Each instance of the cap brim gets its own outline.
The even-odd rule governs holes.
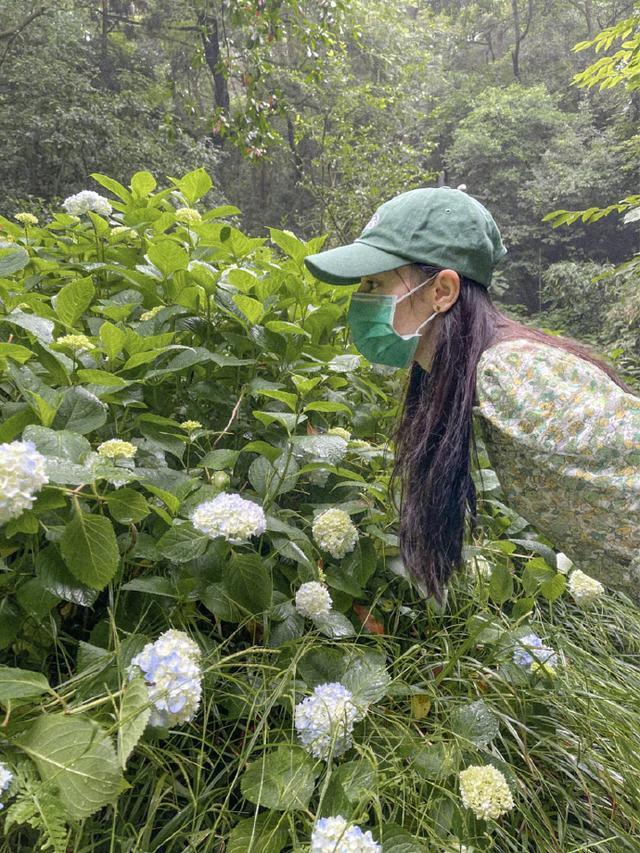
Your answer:
[[[387,271],[411,263],[411,261],[356,240],[354,243],[307,256],[303,259],[307,267],[315,277],[327,283],[341,285],[359,284],[361,277]]]

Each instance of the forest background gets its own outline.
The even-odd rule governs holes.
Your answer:
[[[0,1],[0,180],[4,189],[0,210],[8,217],[23,209],[46,217],[71,193],[96,186],[88,176],[96,170],[125,183],[142,168],[160,177],[204,167],[215,182],[204,203],[235,205],[244,232],[266,237],[270,226],[291,230],[303,239],[327,233],[326,248],[356,239],[376,206],[397,193],[420,186],[463,185],[493,213],[509,252],[492,285],[492,295],[510,312],[538,326],[594,342],[636,381],[640,376],[640,310],[637,263],[626,263],[640,247],[637,216],[614,206],[640,187],[640,94],[636,78],[612,81],[627,62],[609,60],[609,78],[598,86],[579,77],[590,64],[620,44],[583,45],[638,10],[638,3],[615,0],[433,0],[411,3],[394,0],[135,0]],[[543,217],[556,210],[587,211],[563,224]]]
[[[594,343],[640,391],[639,178],[640,3],[581,0],[509,0],[407,3],[352,0],[191,0],[0,0],[0,375],[0,580],[0,700],[3,742],[0,754],[0,853],[35,849],[82,853],[221,853],[315,853],[322,841],[321,817],[352,821],[377,839],[357,849],[389,853],[596,850],[636,853],[640,827],[640,621],[633,601],[596,585],[503,500],[498,479],[481,447],[480,530],[465,546],[465,564],[441,609],[411,585],[398,551],[397,512],[389,498],[389,437],[404,374],[366,363],[348,340],[346,290],[316,282],[302,264],[305,255],[355,239],[382,201],[418,186],[463,186],[493,212],[509,252],[494,276],[490,292],[503,309],[539,327]],[[178,700],[191,703],[179,719],[150,720],[157,674],[131,675],[140,652],[175,628],[187,631],[202,663]],[[356,725],[351,754],[309,756],[311,729],[297,711],[311,692],[337,683],[368,709]],[[498,811],[474,810],[461,781],[490,772]],[[300,607],[310,583],[331,592],[331,607]],[[328,508],[339,521],[340,549],[325,538]],[[85,189],[99,192],[86,209],[70,196]],[[224,529],[204,524],[219,506]]]

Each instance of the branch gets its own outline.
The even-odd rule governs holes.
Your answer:
[[[0,39],[11,38],[17,35],[35,19],[40,16],[49,12],[50,10],[48,7],[44,6],[42,8],[36,9],[19,24],[17,26],[7,30],[0,31]]]

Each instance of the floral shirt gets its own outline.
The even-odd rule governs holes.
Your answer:
[[[474,429],[479,425],[489,459],[509,505],[585,572],[640,602],[640,397],[624,392],[598,367],[573,354],[541,342],[519,339],[499,342],[484,351],[477,366],[476,381],[477,404],[473,407]]]

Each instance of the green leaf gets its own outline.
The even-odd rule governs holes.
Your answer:
[[[383,824],[382,847],[385,853],[425,853],[425,847],[423,842],[417,841],[405,830],[396,824],[386,823]],[[454,847],[451,851],[455,851]]]
[[[12,601],[8,598],[3,598],[0,602],[0,649],[7,648],[15,639],[24,621],[24,617]]]
[[[0,345],[0,358],[10,358],[21,363],[26,362],[29,358],[33,357],[34,353],[26,347],[18,344],[1,342]]]
[[[249,765],[241,779],[241,790],[244,797],[254,804],[276,810],[288,811],[307,808],[315,787],[315,780],[318,774],[315,763],[307,753],[300,747],[285,745],[271,751]]]
[[[63,323],[72,327],[88,308],[95,296],[95,290],[90,276],[72,281],[65,285],[51,301],[54,308]]]
[[[97,429],[106,422],[108,413],[108,406],[92,393],[82,386],[76,386],[67,390],[57,411],[52,424],[55,429],[64,429],[84,435]]]
[[[307,419],[306,415],[297,415],[292,413],[278,412],[270,412],[257,410],[253,410],[251,414],[267,426],[274,421],[278,422],[286,428],[288,432],[295,429],[296,425],[301,423]]]
[[[244,611],[256,615],[270,608],[272,604],[272,587],[271,574],[265,566],[262,558],[253,554],[240,555],[236,554],[225,566],[224,579],[225,588],[231,600]]]
[[[119,355],[123,348],[126,337],[126,333],[109,321],[105,321],[101,326],[98,334],[106,353],[111,361],[112,361]]]
[[[134,174],[130,182],[130,186],[134,195],[140,199],[146,198],[157,186],[156,180],[150,172],[146,171],[139,171]]]
[[[275,612],[280,617],[284,617],[281,621],[272,624],[267,645],[270,647],[277,647],[290,640],[299,638],[303,635],[305,628],[305,620],[298,612],[290,601],[285,601],[273,608],[272,613],[272,619],[275,618]]]
[[[179,270],[185,270],[189,262],[189,257],[187,253],[175,240],[162,239],[150,244],[148,251],[148,258],[163,274],[166,277]]]
[[[131,202],[131,193],[120,183],[116,180],[106,175],[99,173],[90,173],[90,176],[98,183],[108,189],[125,202]]]
[[[552,579],[556,575],[556,571],[541,557],[534,557],[529,560],[525,566],[522,577],[523,588],[528,595],[532,595],[537,592],[541,584]]]
[[[36,416],[31,407],[26,406],[14,415],[5,419],[0,425],[0,442],[9,442],[13,440],[22,433],[24,428],[35,421]]]
[[[143,675],[137,675],[126,683],[119,707],[118,717],[117,750],[120,767],[125,770],[127,760],[143,733],[150,717],[151,711],[147,687]]]
[[[344,672],[339,681],[353,693],[355,700],[368,704],[380,701],[384,696],[391,682],[391,678],[386,668],[384,655],[370,649],[361,650],[355,649],[348,654],[344,661]]]
[[[29,698],[41,695],[46,692],[52,692],[46,677],[42,673],[0,665],[0,703],[6,706],[7,702],[13,699]]]
[[[263,303],[251,297],[241,294],[235,293],[232,297],[235,303],[245,316],[250,323],[255,324],[260,320],[264,313]]]
[[[6,322],[24,329],[32,334],[44,344],[51,343],[53,338],[54,321],[31,314],[28,314],[14,309],[12,312],[0,318],[2,322]]]
[[[289,834],[286,824],[279,823],[279,814],[266,811],[251,817],[240,820],[234,827],[229,835],[225,848],[226,853],[267,853],[279,853],[289,840]]]
[[[327,401],[315,401],[308,404],[304,407],[303,411],[334,412],[338,412],[343,411],[352,414],[352,410],[350,407],[343,403]]]
[[[147,502],[143,495],[133,489],[127,488],[122,488],[113,492],[106,496],[106,502],[112,517],[121,523],[127,524],[139,522],[147,516],[151,511]]]
[[[211,179],[203,167],[201,167],[190,172],[181,178],[177,179],[172,177],[169,178],[180,190],[188,202],[192,204],[201,198],[210,190],[213,185]]]
[[[16,599],[24,611],[39,620],[43,619],[60,600],[58,597],[50,593],[43,585],[39,578],[33,576],[20,585],[16,592]]]
[[[176,599],[179,597],[175,587],[171,580],[167,578],[159,576],[143,576],[134,579],[122,585],[120,588],[126,590],[142,592],[146,594],[152,594],[159,595]]]
[[[27,732],[16,743],[35,763],[42,779],[50,782],[57,788],[58,794],[69,816],[78,819],[89,817],[104,805],[115,802],[123,782],[115,750],[111,741],[99,725],[88,718],[58,714],[48,714],[40,717]]]
[[[480,747],[487,746],[499,734],[499,723],[496,716],[484,700],[480,699],[469,704],[456,708],[451,715],[451,721],[452,731]]]
[[[159,498],[163,501],[172,514],[176,514],[180,506],[180,499],[175,495],[168,491],[157,486],[143,481],[142,484],[147,491]]]
[[[342,638],[356,635],[356,631],[350,620],[343,614],[335,610],[331,610],[327,615],[318,618],[314,620],[315,626],[325,635],[332,638]]]
[[[68,831],[65,812],[58,797],[47,787],[46,782],[35,781],[36,771],[29,768],[29,777],[34,776],[20,786],[19,797],[7,808],[4,829],[6,834],[13,825],[27,824],[37,831],[40,850],[51,850],[55,853],[68,853]],[[24,774],[24,765],[20,769]]]
[[[282,453],[281,449],[273,446],[262,440],[255,440],[257,441],[252,441],[243,446],[240,452],[253,452],[258,453],[264,456],[272,462]]]
[[[272,242],[280,248],[289,256],[301,264],[303,258],[308,254],[308,250],[305,244],[293,234],[273,227],[269,227],[270,238]]]
[[[38,553],[36,560],[36,570],[37,576],[45,589],[53,595],[64,600],[86,607],[92,606],[98,596],[98,591],[80,583],[69,571],[55,545],[49,545]]]
[[[203,555],[211,539],[203,533],[194,529],[190,523],[174,523],[173,527],[164,534],[157,542],[158,551],[170,562],[179,563],[187,562]]]
[[[76,463],[80,463],[91,450],[90,442],[80,434],[66,430],[54,430],[38,425],[29,425],[24,429],[23,439],[33,442],[40,453],[48,457],[54,457]]]
[[[0,245],[0,277],[7,277],[20,270],[25,268],[29,262],[29,255],[24,248],[14,243],[8,244],[3,241]]]
[[[514,539],[510,538],[509,542],[513,542],[516,545],[520,545],[527,549],[540,554],[549,565],[555,568],[556,564],[556,555],[552,548],[531,539]]]
[[[131,383],[116,375],[105,371],[92,369],[80,369],[75,372],[81,382],[96,385],[117,388],[124,388],[131,384]]]
[[[508,567],[500,563],[496,563],[493,569],[489,583],[489,595],[492,601],[501,604],[510,599],[513,595],[513,578],[511,572]]]
[[[311,338],[311,334],[300,326],[296,324],[287,321],[273,320],[265,323],[265,327],[270,330],[280,334],[299,336],[304,336],[310,339]],[[310,390],[321,379],[314,380],[307,390]]]
[[[200,595],[200,601],[220,620],[238,623],[242,621],[243,617],[243,612],[231,599],[225,587],[224,583],[214,583],[208,585]]]
[[[208,452],[198,464],[198,467],[206,467],[215,470],[223,470],[234,466],[240,451],[229,449],[216,449]]]
[[[272,463],[262,456],[255,459],[251,464],[248,471],[248,478],[255,490],[262,499],[271,498],[295,489],[298,477],[299,466],[293,457],[282,454]]]
[[[97,590],[102,590],[114,576],[118,567],[119,555],[115,533],[111,523],[106,517],[80,512],[76,512],[70,522],[66,525],[60,540],[61,551],[66,564],[75,577],[83,583]]]
[[[293,413],[296,411],[297,403],[297,398],[295,394],[279,390],[267,389],[257,389],[255,393],[264,396],[279,400],[289,407]]]
[[[323,683],[327,682],[340,681],[345,669],[345,655],[339,649],[330,647],[322,648],[317,646],[311,648],[301,659],[298,664],[298,672],[310,690]]]
[[[563,594],[567,585],[566,577],[562,573],[557,573],[552,577],[545,581],[540,586],[540,592],[547,601],[554,601]]]

